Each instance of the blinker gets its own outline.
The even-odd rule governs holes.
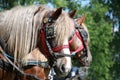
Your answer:
[[[45,28],[46,32],[46,38],[48,39],[55,38],[56,35],[55,34],[54,26],[46,26],[46,30]]]

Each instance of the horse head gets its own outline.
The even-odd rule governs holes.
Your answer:
[[[91,51],[90,53],[89,44],[90,41],[88,29],[87,28],[83,22],[85,20],[85,16],[80,17],[82,18],[75,19],[75,31],[70,41],[69,40],[70,49],[73,55],[74,53],[75,55],[74,59],[77,59],[80,63],[82,66],[89,66],[92,60]]]
[[[68,13],[62,11],[62,8],[59,8],[57,9],[56,10],[47,12],[43,19],[42,27],[39,32],[38,37],[38,45],[41,51],[45,54],[48,59],[50,63],[51,67],[53,67],[56,73],[59,77],[63,77],[67,75],[70,72],[72,64],[71,66],[71,57],[66,56],[66,55],[70,55],[71,54],[69,48],[69,39],[72,35],[72,34],[74,31],[74,22],[72,18],[70,17]]]

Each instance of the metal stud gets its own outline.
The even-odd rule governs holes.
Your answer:
[[[49,19],[48,18],[44,18],[43,22],[46,23],[47,23]]]

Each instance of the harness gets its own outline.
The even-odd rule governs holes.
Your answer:
[[[78,48],[79,49],[80,48],[81,50],[79,50],[78,52],[82,50],[83,51],[83,54],[80,56],[79,61],[81,63],[81,66],[85,66],[87,64],[87,57],[88,57],[87,44],[86,43],[87,43],[88,35],[87,31],[81,25],[79,25],[75,22],[75,27],[77,31],[76,32],[79,39],[82,41],[82,46]],[[83,48],[83,49],[81,49],[81,48]],[[82,46],[84,46],[82,47]]]
[[[59,46],[53,47],[51,46],[52,42],[52,40],[56,37],[56,33],[54,29],[54,26],[55,20],[53,20],[50,16],[50,11],[49,14],[45,15],[48,17],[44,17],[43,20],[43,24],[42,29],[39,30],[38,39],[39,40],[41,41],[37,43],[41,45],[40,47],[38,44],[39,47],[46,56],[48,59],[49,57],[50,65],[52,68],[55,64],[56,66],[56,60],[59,58],[64,57],[66,56],[71,57],[75,56],[77,52],[82,51],[83,51],[83,53],[79,60],[79,62],[83,64],[83,65],[87,64],[85,62],[88,55],[87,51],[87,47],[85,46],[88,46],[84,43],[87,41],[88,36],[86,31],[80,26],[75,22],[75,31],[73,35],[73,36],[69,41],[69,45],[58,45]],[[74,51],[71,50],[71,54],[65,54],[59,53],[57,52],[65,48],[69,48],[70,47],[68,46],[72,44],[74,37],[74,35],[78,35],[76,36],[82,41],[82,45],[77,49]]]
[[[83,42],[83,45],[79,47],[79,48],[74,51],[71,52],[71,54],[62,54],[55,52],[58,51],[64,48],[69,48],[69,47],[68,45],[53,47],[55,48],[51,48],[50,43],[51,40],[49,40],[55,38],[55,35],[54,26],[48,26],[48,25],[42,29],[41,28],[40,34],[42,34],[41,36],[42,38],[40,39],[44,39],[42,41],[43,46],[41,47],[45,47],[45,45],[47,50],[44,50],[49,52],[45,52],[47,56],[51,56],[50,59],[51,60],[52,60],[54,64],[52,65],[53,67],[56,63],[55,64],[56,59],[62,57],[66,56],[71,57],[75,56],[76,53],[82,50],[83,50],[84,54],[80,57],[82,65],[85,59],[83,58],[87,56],[87,48],[85,43],[87,39],[88,36],[86,32],[82,27],[78,26],[77,27],[77,22],[75,28],[76,29],[74,35],[73,33],[73,37],[69,40],[69,46],[72,42],[75,34],[76,35],[77,35],[79,39]],[[20,75],[25,75],[29,77],[30,79],[30,77],[36,79],[34,80],[38,80],[40,79],[36,78],[37,77],[30,74],[26,74],[19,69],[15,64],[12,64],[14,63],[9,60],[11,59],[12,61],[13,57],[9,56],[8,54],[3,51],[4,52],[2,52],[8,61],[9,62],[6,62],[2,60],[0,60],[0,64],[2,64],[0,67],[4,69],[5,70],[9,70],[7,69],[13,70],[9,68],[13,68],[14,67]],[[44,67],[48,67],[48,65],[49,67],[48,62],[43,63],[39,61],[37,62],[33,60],[29,61],[28,61],[27,65],[23,65],[25,66],[30,65],[36,65],[36,64]],[[3,44],[0,44],[5,50],[5,46],[3,45],[4,43],[2,39],[0,39],[1,40],[0,42]],[[45,31],[46,33],[43,32]],[[84,59],[83,61],[81,60]]]
[[[38,45],[39,48],[41,48],[43,53],[45,53],[46,56],[49,57],[50,62],[51,63],[45,62],[45,63],[39,62],[41,61],[35,62],[37,61],[32,60],[27,63],[29,65],[36,65],[36,64],[44,67],[47,67],[48,65],[49,63],[52,68],[53,67],[56,65],[56,60],[59,58],[66,56],[71,57],[75,56],[76,53],[82,50],[83,50],[84,54],[80,57],[81,63],[82,63],[85,61],[83,60],[86,55],[87,57],[87,48],[85,43],[87,39],[88,35],[87,37],[85,30],[83,29],[75,23],[75,31],[73,35],[78,35],[76,36],[81,40],[83,45],[79,47],[79,48],[74,51],[71,51],[71,54],[63,54],[56,52],[62,50],[64,48],[69,48],[69,46],[72,42],[74,37],[74,36],[69,40],[69,45],[63,45],[61,47],[61,45],[54,47],[51,46],[52,42],[51,44],[52,41],[56,36],[54,28],[54,24],[55,20],[53,20],[50,16],[50,14],[47,14],[47,17],[44,17],[43,21],[43,25],[41,30],[40,28],[38,35],[38,39],[42,42],[41,44],[38,40],[38,44],[42,45],[40,46]],[[11,66],[15,68],[16,71],[17,69],[17,73],[18,71],[20,75],[25,75],[32,78],[36,80],[40,80],[37,78],[35,78],[37,77],[29,74],[26,74],[19,69],[14,63],[13,65],[13,62],[9,59],[10,57],[6,55],[4,55],[8,53],[4,52],[6,48],[6,44],[5,46],[3,45],[4,43],[5,42],[1,41],[3,44],[0,44],[3,49],[1,52],[8,61]],[[28,66],[26,65],[25,65],[23,66]],[[47,63],[47,66],[46,65],[46,64]]]
[[[23,66],[22,67],[24,68],[28,66],[29,65],[33,66],[37,65],[45,68],[49,68],[49,64],[48,61],[43,62],[39,60],[38,61],[34,60],[30,59],[32,60],[27,61],[27,63],[23,63]]]
[[[17,73],[17,76],[22,77],[22,76],[26,76],[27,79],[32,78],[30,79],[37,80],[41,80],[35,76],[34,75],[25,73],[18,68],[12,61],[11,59],[14,59],[10,56],[4,51],[6,47],[5,48],[6,45],[4,44],[6,44],[2,38],[0,36],[0,54],[2,54],[2,56],[9,62],[3,61],[5,60],[0,59],[0,68],[4,69],[3,70],[2,75],[2,80],[3,80],[4,74],[4,70],[13,72],[13,71]],[[2,48],[3,46],[4,50]],[[13,69],[14,67],[14,71]],[[2,45],[2,46],[1,47],[1,45]]]
[[[47,16],[43,18],[43,23],[42,27],[39,31],[38,38],[38,44],[37,42],[38,46],[42,52],[43,53],[44,53],[47,58],[48,58],[50,66],[53,67],[57,64],[56,63],[57,59],[65,56],[69,56],[69,57],[72,55],[58,53],[58,51],[59,51],[65,48],[69,48],[69,45],[59,45],[55,47],[52,46],[51,43],[52,45],[52,40],[56,37],[56,33],[54,29],[54,26],[55,20],[50,17],[51,12],[50,11],[48,15],[47,12],[45,16]]]

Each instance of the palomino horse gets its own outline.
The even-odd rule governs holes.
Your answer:
[[[33,62],[30,65],[32,65],[31,67],[28,68],[27,67],[25,71],[26,73],[36,74],[38,77],[42,79],[45,79],[47,76],[49,71],[49,69],[48,68],[46,73],[46,69],[42,67],[40,67],[38,63],[33,63]],[[44,62],[44,58],[46,63],[46,58],[40,52],[38,49],[35,49],[32,52],[23,58],[26,59],[25,61],[32,59],[31,60],[35,60],[38,61],[40,59],[40,61],[43,61]],[[77,22],[80,26],[84,19],[84,17],[81,18],[80,19],[77,19]],[[83,25],[84,28],[87,31],[88,34],[88,31],[87,28]],[[74,39],[71,45],[73,45],[74,46],[74,44],[73,44],[75,40]],[[91,58],[91,55],[90,56],[88,55],[88,59]],[[89,41],[89,37],[88,36],[87,43]],[[44,76],[47,73],[47,75],[46,76]],[[81,43],[81,42],[78,42],[78,43]],[[38,66],[35,66],[35,65],[38,65]],[[79,40],[76,40],[79,41]],[[77,45],[80,46],[80,45]],[[6,76],[6,75],[3,75]],[[71,41],[72,39],[70,41]],[[74,50],[76,50],[74,49]],[[13,74],[15,74],[13,73]],[[9,76],[10,76],[11,74]],[[83,28],[82,28],[83,29]],[[75,38],[75,37],[74,37]],[[77,38],[77,37],[76,37]],[[88,46],[88,45],[87,45]],[[74,47],[73,48],[74,48]],[[71,48],[70,49],[71,49]],[[79,52],[79,51],[78,51]],[[42,58],[43,57],[43,58]],[[90,61],[90,60],[89,60]],[[29,61],[28,61],[29,62]],[[31,69],[30,69],[31,68]],[[5,73],[4,73],[5,74]],[[6,77],[7,78],[7,77]],[[6,80],[7,80],[7,79]],[[22,79],[23,80],[23,79]]]
[[[71,52],[71,54],[73,54],[74,55],[72,59],[74,60],[72,61],[76,61],[72,63],[78,62],[76,63],[78,64],[79,62],[80,66],[78,67],[89,67],[89,66],[92,61],[92,56],[89,49],[89,45],[90,41],[89,34],[88,30],[84,23],[83,23],[85,19],[85,16],[80,17],[82,18],[75,19],[74,27],[75,25],[73,35],[70,39],[69,42],[69,48]],[[75,80],[79,80],[76,78],[80,76],[78,75],[75,76],[77,77],[68,77],[70,78],[66,77],[60,78],[58,77],[59,80],[64,80],[65,79],[66,80],[65,78],[67,78],[67,80]]]
[[[77,27],[78,28],[79,27],[82,32],[80,33],[79,34],[83,34],[81,35],[79,35],[80,36],[82,37],[80,38],[79,36],[78,38],[78,34],[77,35],[77,32],[74,34],[73,35],[69,41],[70,45],[70,47],[69,47],[71,51],[74,51],[70,54],[75,53],[76,56],[75,56],[79,63],[83,66],[89,66],[91,61],[92,61],[92,57],[89,49],[89,44],[90,40],[89,37],[89,33],[86,26],[85,27],[85,23],[84,25],[83,22],[85,18],[85,16],[82,16],[82,17],[75,20],[76,29],[75,31],[78,31]],[[44,68],[44,65],[43,67],[39,66],[35,66],[31,67],[25,70],[26,74],[27,73],[35,74],[36,71],[36,74],[40,77],[38,78],[46,79],[48,77],[49,69],[50,68]],[[44,56],[44,55],[41,56],[38,55],[41,54],[39,50],[37,49],[36,49],[32,51],[32,54],[28,54],[27,57],[26,55],[24,59],[32,59],[38,61],[37,59],[44,59],[39,61],[45,62],[47,61]],[[74,15],[74,11],[70,13],[70,15]],[[83,38],[84,40],[84,41],[82,40]],[[42,58],[41,58],[42,56],[44,57]],[[84,44],[85,42],[85,46]],[[86,51],[87,49],[87,53]],[[82,55],[82,59],[81,57]],[[26,60],[24,60],[26,61],[28,60]],[[44,75],[46,76],[43,76]]]
[[[73,35],[69,41],[70,47],[69,47],[72,53],[70,54],[74,54],[73,53],[77,56],[75,56],[76,60],[74,61],[79,60],[76,62],[78,62],[83,66],[81,67],[85,66],[85,67],[90,65],[91,61],[92,61],[92,57],[89,49],[89,42],[90,42],[88,29],[87,28],[83,22],[85,20],[85,16],[82,16],[82,17],[75,20],[75,33],[74,31]],[[36,73],[40,78],[44,76],[41,76],[41,74],[46,75],[45,78],[41,78],[44,79],[48,77],[48,75],[49,69],[43,68],[39,66],[33,66],[35,67],[31,67],[25,70],[28,74],[29,73],[34,74],[36,71]],[[33,50],[32,54],[27,54],[30,56],[25,56],[25,59],[34,59],[34,60],[39,61],[35,59],[40,59],[42,58],[38,58],[39,55],[38,54],[40,54],[40,50],[39,52],[38,49],[34,49],[36,50]],[[75,13],[73,12],[69,15],[73,15]],[[42,73],[38,70],[44,71]],[[47,60],[45,59],[46,60],[41,62],[45,62]],[[43,60],[44,60],[44,56],[43,55]],[[36,55],[38,56],[36,57],[35,57]],[[26,61],[28,60],[24,60]],[[79,32],[80,31],[82,32]]]
[[[45,6],[41,5],[42,6],[36,6],[20,7],[16,7],[10,10],[6,11],[0,13],[0,36],[4,41],[7,45],[7,47],[6,52],[10,55],[14,57],[14,63],[21,71],[23,68],[22,64],[26,62],[23,58],[29,53],[37,47],[46,57],[48,59],[50,67],[53,67],[58,76],[61,77],[66,76],[69,72],[71,68],[71,58],[66,56],[59,57],[58,54],[64,55],[70,55],[69,44],[69,42],[68,41],[74,31],[74,23],[72,18],[70,18],[68,14],[62,11],[62,8],[59,8],[55,10],[52,10]]]

